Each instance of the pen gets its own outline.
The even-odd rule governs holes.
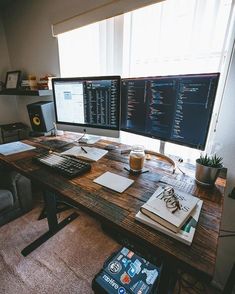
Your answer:
[[[81,150],[85,152],[86,153],[88,152],[82,147],[81,146]]]

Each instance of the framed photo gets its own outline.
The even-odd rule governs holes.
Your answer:
[[[19,88],[20,84],[20,81],[21,71],[9,71],[11,72],[7,72],[6,79],[5,88],[8,89],[15,89]]]

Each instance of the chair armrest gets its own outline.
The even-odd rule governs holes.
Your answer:
[[[23,176],[18,174],[19,176],[18,178],[16,175],[15,179],[17,192],[19,202],[21,207],[24,212],[29,211],[32,207],[32,197],[31,182],[29,179]]]
[[[23,211],[27,211],[32,208],[32,199],[31,182],[29,179],[16,172],[11,170],[4,166],[0,165],[0,186],[2,189],[6,189],[11,191],[14,200],[14,204],[19,205]]]

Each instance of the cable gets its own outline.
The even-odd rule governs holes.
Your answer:
[[[225,237],[234,237],[235,236],[235,232],[234,234],[220,235],[218,236],[222,238]]]
[[[222,229],[219,231],[230,233],[235,233],[235,231],[233,230],[226,230]]]
[[[82,141],[82,139],[86,134],[86,129],[84,129],[84,132],[81,137],[76,140],[76,142],[80,143],[79,142],[81,139]]]
[[[180,172],[184,175],[186,175],[186,174],[177,164],[176,166]]]

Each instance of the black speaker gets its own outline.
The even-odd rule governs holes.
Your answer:
[[[54,103],[50,101],[40,101],[30,104],[28,104],[27,107],[28,112],[31,124],[31,126],[34,132],[41,133],[45,133],[50,131],[54,129],[55,116],[54,111]]]

